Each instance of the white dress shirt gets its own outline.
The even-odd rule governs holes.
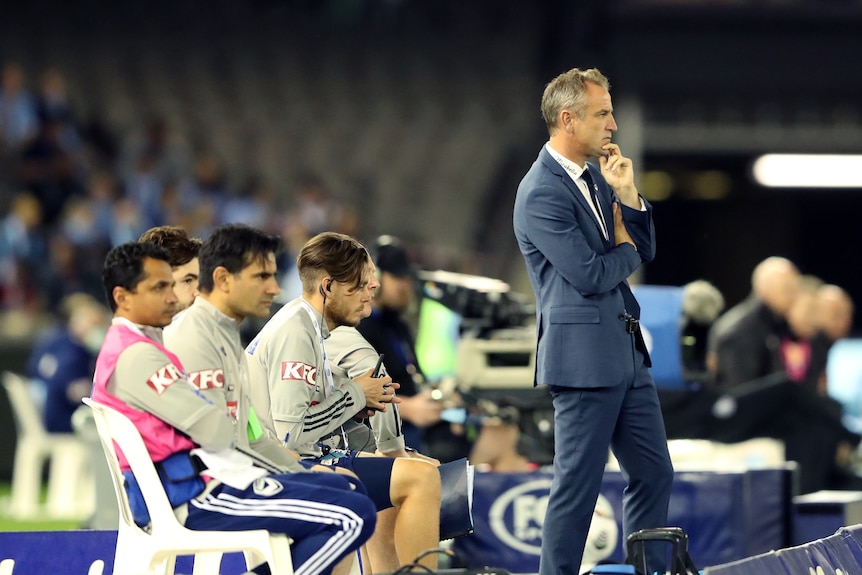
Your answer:
[[[564,157],[552,148],[549,143],[546,143],[546,148],[549,153],[561,166],[573,180],[591,208],[594,216],[599,223],[603,235],[606,240],[609,238],[605,220],[600,206],[596,207],[592,200],[591,193],[586,182],[583,177],[583,173],[586,169],[586,166],[582,167]]]

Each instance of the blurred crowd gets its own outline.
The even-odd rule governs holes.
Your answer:
[[[162,117],[138,117],[138,125],[126,131],[93,120],[81,121],[69,97],[63,72],[55,68],[39,71],[26,70],[16,62],[5,62],[0,73],[0,335],[27,338],[58,313],[64,296],[82,292],[103,301],[99,274],[104,256],[111,247],[138,238],[146,229],[163,224],[178,224],[195,236],[204,237],[212,227],[229,222],[245,223],[283,236],[291,253],[310,236],[327,229],[357,235],[358,217],[355,208],[333,198],[322,178],[311,173],[301,175],[285,190],[253,174],[230,174],[223,160],[206,144],[191,146],[185,134],[176,133]],[[293,263],[289,252],[279,267],[288,273]],[[291,285],[284,297],[294,297]]]
[[[722,295],[712,284],[699,280],[684,288],[680,334],[685,376],[698,384],[681,392],[660,394],[669,438],[701,438],[730,443],[766,436],[783,441],[786,459],[799,463],[799,491],[805,493],[826,489],[862,489],[862,435],[845,423],[843,405],[830,396],[827,367],[830,349],[838,340],[850,336],[855,306],[846,290],[811,275],[804,275],[794,263],[783,257],[771,256],[758,263],[751,275],[751,292],[746,299],[721,314],[724,304]]]

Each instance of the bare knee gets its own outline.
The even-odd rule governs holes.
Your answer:
[[[424,461],[403,458],[396,460],[393,466],[391,485],[392,502],[398,506],[408,497],[420,497],[429,501],[439,501],[441,494],[441,482],[438,467]]]

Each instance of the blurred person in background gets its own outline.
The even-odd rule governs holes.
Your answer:
[[[826,350],[816,342],[818,307],[816,294],[822,282],[815,278],[801,275],[797,267],[787,259],[774,256],[765,259],[756,266],[752,275],[752,293],[747,299],[729,310],[716,321],[709,333],[709,365],[717,393],[727,394],[712,405],[712,416],[716,417],[711,435],[719,440],[732,441],[748,438],[753,433],[779,438],[784,442],[786,459],[799,462],[801,493],[833,488],[856,488],[861,482],[848,467],[860,443],[860,436],[847,429],[843,423],[840,405],[818,392],[818,382],[825,367]],[[782,405],[782,415],[769,415],[764,411],[767,405],[771,408]],[[736,439],[745,430],[746,436]]]
[[[854,305],[850,295],[842,288],[833,284],[825,284],[818,289],[818,326],[820,331],[832,343],[849,336],[853,325]]]
[[[39,267],[43,266],[48,254],[48,243],[44,235],[41,206],[37,198],[29,192],[20,192],[14,196],[9,211],[0,222],[0,309],[19,309],[31,307],[37,303],[36,280]]]
[[[70,150],[76,150],[80,148],[81,142],[77,131],[75,114],[71,103],[68,97],[66,79],[62,72],[56,68],[48,68],[43,73],[40,79],[40,89],[36,98],[36,110],[40,122],[53,121],[58,124],[60,133],[59,138],[64,148]]]
[[[179,181],[177,191],[178,208],[190,218],[184,226],[192,235],[205,235],[206,231],[214,227],[223,205],[229,195],[228,179],[225,165],[221,157],[213,149],[205,149],[200,151],[195,155],[191,174]]]
[[[828,369],[829,352],[835,343],[850,336],[853,324],[854,306],[852,299],[844,289],[834,284],[825,284],[819,288],[817,293],[818,307],[817,319],[818,323],[818,333],[816,338],[825,349]],[[830,395],[830,383],[825,368],[817,389],[820,394]],[[858,423],[851,414],[848,425],[853,429],[858,429]],[[841,392],[836,392],[836,398],[841,396]]]
[[[164,219],[162,211],[165,183],[156,171],[155,159],[151,153],[145,151],[137,159],[137,163],[124,179],[125,196],[134,201],[139,208],[144,218],[144,224],[150,226],[161,224]]]
[[[302,286],[295,260],[302,247],[310,238],[319,233],[337,230],[341,211],[338,203],[332,200],[330,192],[322,178],[314,172],[304,172],[297,177],[294,184],[293,198],[289,209],[282,219],[280,235],[284,238],[286,249],[279,256],[278,263],[280,287],[282,291],[277,301],[285,303],[302,296]]]
[[[101,289],[97,268],[99,264],[86,254],[62,231],[57,231],[50,236],[49,243],[48,262],[39,266],[38,277],[38,288],[46,311],[53,313],[57,311],[60,303],[65,296],[79,292],[87,293],[95,297],[99,296]]]
[[[106,333],[110,317],[107,309],[89,294],[75,293],[64,298],[60,305],[60,309],[63,325],[42,335],[36,343],[27,364],[26,375],[44,389],[43,417],[46,430],[50,433],[72,433],[72,415],[81,405],[81,399],[88,396],[91,389],[96,356]]]
[[[283,304],[292,300],[302,295],[302,285],[296,263],[296,258],[302,247],[311,237],[308,233],[308,229],[303,223],[299,214],[293,211],[287,211],[282,217],[280,234],[285,243],[285,250],[279,254],[277,263],[279,276],[279,284],[281,292],[276,301]]]
[[[732,387],[781,370],[780,341],[789,335],[787,315],[799,291],[800,273],[796,265],[786,258],[774,256],[761,261],[754,269],[751,280],[752,292],[748,298],[730,309],[717,319],[710,330],[708,340],[707,365],[716,385],[723,387]]]
[[[682,315],[680,319],[680,332],[684,375],[687,381],[704,381],[708,379],[707,364],[707,340],[709,330],[724,308],[725,304],[723,295],[714,285],[703,279],[693,281],[683,286],[682,301]]]
[[[817,292],[823,281],[815,276],[801,275],[798,292],[787,313],[788,334],[780,341],[779,350],[782,366],[789,380],[816,392],[819,378],[825,370],[827,349],[816,340],[819,332],[818,317],[818,303]]]
[[[174,289],[178,299],[177,312],[187,309],[192,304],[199,293],[198,289],[200,276],[199,253],[203,242],[198,238],[190,237],[184,229],[178,226],[165,225],[149,229],[137,241],[151,243],[159,246],[167,250],[173,277],[176,283]]]
[[[272,201],[274,193],[269,184],[260,176],[255,176],[248,179],[243,186],[235,190],[229,190],[227,199],[222,205],[216,221],[220,225],[232,223],[240,223],[261,229],[268,229],[275,210]]]
[[[115,246],[134,241],[151,226],[141,208],[139,204],[133,199],[127,196],[122,196],[113,204],[112,215],[112,225],[110,233],[111,245]]]
[[[333,222],[337,220],[339,210],[338,205],[331,197],[330,191],[320,176],[308,171],[297,178],[295,204],[293,210],[298,216],[298,221],[304,228],[308,238],[333,228]]]
[[[92,212],[96,234],[105,241],[108,247],[113,245],[111,241],[112,231],[115,225],[114,218],[114,205],[119,196],[118,183],[113,173],[104,169],[95,169],[90,172],[87,185],[86,195],[88,208]]]
[[[62,126],[56,119],[48,118],[41,123],[35,137],[21,150],[20,163],[21,184],[33,192],[39,199],[42,206],[44,223],[51,226],[58,220],[66,203],[71,197],[84,194],[85,190],[84,174],[86,170],[81,158],[74,149],[69,149],[61,138]]]
[[[162,184],[178,180],[188,173],[192,164],[190,148],[182,136],[175,131],[167,119],[159,116],[153,116],[148,118],[123,141],[119,170],[119,174],[124,180],[137,170],[143,157],[152,165],[153,176]]]
[[[0,78],[0,151],[14,151],[22,147],[35,136],[38,126],[38,120],[35,101],[26,88],[26,81],[24,72],[21,66],[15,62],[9,62],[4,65]]]

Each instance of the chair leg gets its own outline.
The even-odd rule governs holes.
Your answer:
[[[154,554],[152,549],[145,546],[136,545],[137,541],[133,540],[122,542],[118,533],[118,540],[115,552],[112,575],[139,575],[143,574],[152,575],[174,575],[176,561],[176,557],[170,554],[156,551]]]
[[[170,555],[172,556],[163,557],[160,562],[153,562],[152,566],[155,568],[151,572],[167,575],[175,575],[176,560],[176,556]]]
[[[53,517],[67,518],[84,518],[93,510],[86,507],[92,502],[92,495],[84,490],[92,490],[92,480],[88,480],[89,472],[87,454],[85,450],[75,445],[66,445],[54,450],[51,457],[46,508],[49,515]]]
[[[280,535],[270,534],[270,544],[273,555],[272,573],[292,575],[294,572],[292,561],[292,556],[290,550],[290,539],[285,535]]]
[[[221,552],[216,551],[212,552],[200,552],[194,555],[193,575],[205,575],[216,574],[220,572],[220,568],[223,555]]]
[[[11,516],[21,518],[35,517],[39,512],[39,500],[42,481],[42,467],[45,461],[45,455],[39,447],[25,440],[20,439],[15,451],[10,506],[9,512]]]
[[[290,538],[283,534],[270,533],[269,538],[269,548],[266,550],[269,556],[264,555],[257,549],[244,551],[247,569],[250,569],[263,562],[268,562],[271,570],[273,574],[284,575],[291,575],[294,573],[290,548]]]

